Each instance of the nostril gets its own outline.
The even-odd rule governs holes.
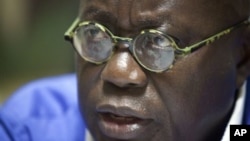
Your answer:
[[[108,74],[110,75],[105,74],[101,76],[102,80],[105,82],[107,82],[112,84],[121,88],[125,88],[132,87],[130,88],[143,87],[147,82],[143,79],[131,79],[128,77],[127,77],[120,75],[120,77],[118,76],[113,75],[115,74]]]
[[[133,83],[128,83],[126,87],[132,87],[130,88],[135,87],[139,87],[141,85]]]

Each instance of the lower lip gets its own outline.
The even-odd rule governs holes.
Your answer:
[[[147,129],[147,128],[151,122],[151,120],[137,119],[127,122],[128,121],[123,121],[125,122],[113,120],[107,116],[101,114],[100,119],[98,124],[100,129],[106,136],[117,139],[131,139],[140,138],[140,136],[146,137],[144,136],[146,135],[142,133]]]

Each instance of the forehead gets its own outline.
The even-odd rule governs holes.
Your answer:
[[[202,15],[206,14],[210,14],[217,13],[220,15],[231,14],[235,12],[238,13],[238,9],[242,8],[244,2],[243,1],[246,3],[247,0],[241,0],[234,2],[236,1],[230,0],[177,0],[145,0],[141,1],[135,0],[104,0],[106,1],[100,0],[81,0],[81,4],[80,8],[82,9],[81,12],[83,12],[83,9],[91,7],[95,7],[110,11],[114,11],[118,12],[123,10],[130,11],[135,11],[139,12],[142,11],[146,11],[155,12],[160,10],[165,11],[165,13],[177,10],[180,12],[182,11],[188,12],[186,11],[192,12],[197,14],[194,15],[196,15],[200,14],[196,12],[201,12]],[[116,14],[118,13],[114,13],[112,14]],[[212,10],[214,11],[209,11]]]
[[[167,23],[170,25],[180,26],[184,26],[191,29],[196,28],[204,28],[204,24],[206,24],[206,29],[210,31],[215,27],[218,27],[218,29],[214,29],[214,31],[220,30],[226,26],[232,25],[246,17],[247,16],[241,13],[247,13],[243,10],[246,0],[240,0],[235,2],[234,0],[142,0],[100,0],[81,0],[80,15],[82,19],[93,20],[113,23],[117,23],[125,28],[129,28],[130,25],[137,25],[142,22],[145,24],[155,24],[162,25],[162,23]]]

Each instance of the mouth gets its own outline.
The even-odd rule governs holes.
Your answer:
[[[127,125],[137,123],[143,120],[143,119],[138,118],[136,117],[122,116],[111,113],[101,113],[100,115],[102,119],[110,123],[115,122],[113,123],[117,123],[117,125]]]
[[[97,107],[97,112],[99,116],[99,118],[98,125],[103,134],[109,137],[117,139],[133,139],[145,136],[143,133],[148,129],[150,124],[152,121],[152,119],[148,118],[148,116],[136,110],[132,110],[131,108],[125,107],[115,107],[110,105],[107,105],[103,106]]]

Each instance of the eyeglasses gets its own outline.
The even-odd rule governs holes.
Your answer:
[[[119,42],[123,42],[126,43],[129,50],[132,54],[137,62],[143,67],[148,70],[154,72],[162,72],[171,69],[176,59],[184,56],[191,53],[199,48],[203,46],[208,45],[219,39],[223,36],[228,34],[235,29],[243,25],[248,25],[250,20],[246,20],[226,29],[195,44],[182,48],[178,46],[174,38],[160,31],[152,29],[144,30],[138,35],[134,38],[131,38],[115,36],[109,29],[102,25],[98,23],[89,21],[84,21],[82,22],[77,18],[71,26],[65,33],[65,39],[71,42],[79,55],[84,59],[89,62],[97,64],[101,64],[109,60],[115,51],[116,44]]]

